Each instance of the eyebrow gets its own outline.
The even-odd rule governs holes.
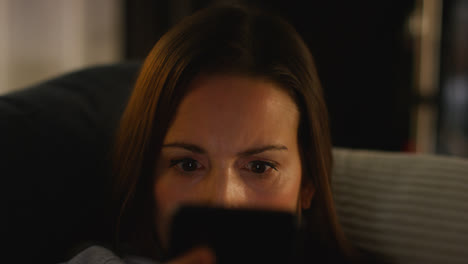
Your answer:
[[[268,151],[276,150],[277,151],[287,151],[288,149],[286,146],[282,145],[266,145],[264,146],[256,147],[237,153],[237,156],[249,156],[257,154]],[[201,147],[194,144],[187,143],[181,142],[175,142],[173,143],[165,144],[161,147],[165,148],[169,148],[171,147],[178,148],[182,148],[187,150],[193,152],[201,154],[205,154],[208,152]]]

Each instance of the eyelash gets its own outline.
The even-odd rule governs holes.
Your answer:
[[[178,159],[170,160],[170,167],[174,167],[184,162],[195,162],[199,164],[201,167],[201,163],[200,165],[199,162],[191,158],[181,158],[183,159]],[[248,165],[254,163],[259,163],[264,166],[267,166],[276,171],[278,171],[277,164],[273,162],[264,161],[260,160],[255,160],[250,162],[249,161]],[[268,169],[267,168],[264,172],[258,173],[253,172],[253,173],[261,175],[262,174],[267,174]],[[180,168],[179,169],[184,173],[190,173],[193,171],[185,171],[184,169]],[[196,170],[198,167],[197,165],[197,167]]]
[[[277,171],[278,169],[277,170],[277,165],[271,162],[258,160],[254,160],[256,161],[252,161],[247,164],[258,163],[262,164],[261,165],[270,167],[272,169]],[[264,174],[269,170],[267,169],[266,168],[265,172],[259,173],[255,173],[258,174]]]
[[[184,162],[195,162],[199,164],[201,167],[201,164],[197,161],[191,158],[183,158],[181,159],[175,159],[170,161],[170,167],[174,167],[177,166],[178,168],[178,165]],[[181,168],[178,169],[185,173],[190,173],[193,171],[186,171]],[[198,167],[197,165],[197,167],[196,170]]]

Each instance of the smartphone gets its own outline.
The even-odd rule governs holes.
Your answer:
[[[174,258],[197,246],[206,246],[211,248],[216,254],[217,263],[223,264],[238,263],[300,263],[302,259],[302,241],[301,230],[297,217],[292,213],[277,211],[246,209],[233,209],[214,207],[190,206],[180,207],[173,217],[170,229],[169,252],[169,258]]]

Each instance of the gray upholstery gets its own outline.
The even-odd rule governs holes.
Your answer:
[[[0,175],[3,189],[0,193],[0,205],[2,209],[0,220],[0,238],[7,243],[8,247],[2,255],[2,263],[57,263],[65,260],[76,252],[72,248],[87,240],[105,240],[110,234],[112,225],[101,216],[105,211],[109,188],[110,169],[109,154],[115,128],[125,105],[140,66],[137,61],[119,64],[96,66],[63,75],[16,92],[0,96]]]
[[[334,149],[335,166],[332,183],[338,213],[345,232],[353,243],[380,255],[385,259],[394,263],[468,263],[468,160],[459,158],[428,155],[423,155],[342,149]]]

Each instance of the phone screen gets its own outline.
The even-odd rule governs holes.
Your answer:
[[[231,209],[211,207],[188,206],[180,208],[175,214],[171,225],[169,246],[169,257],[174,258],[197,246],[207,246],[215,251],[217,263],[225,264],[234,263],[297,263],[301,258],[301,233],[297,218],[294,214],[280,211],[257,210],[251,209]]]

